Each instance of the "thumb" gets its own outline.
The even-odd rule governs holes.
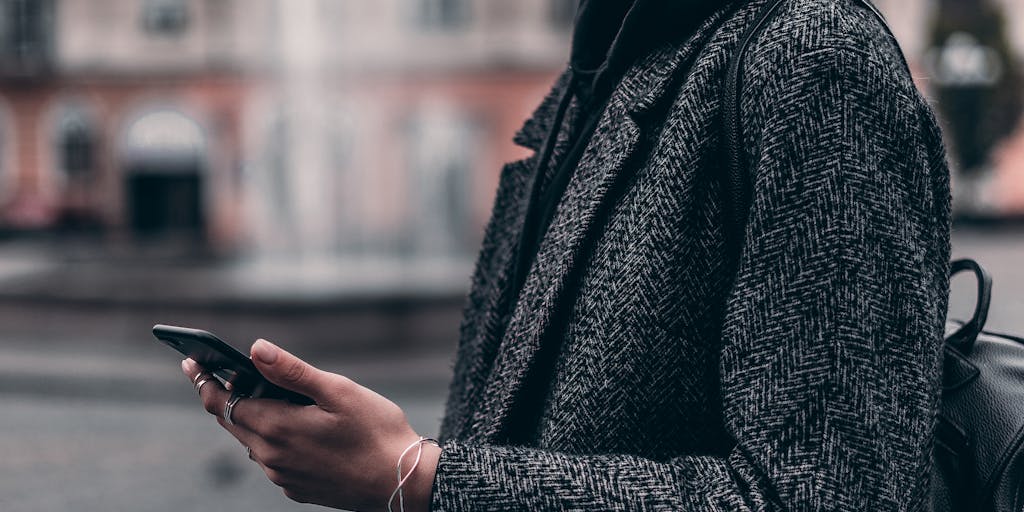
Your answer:
[[[251,346],[251,357],[258,370],[267,380],[281,387],[304,395],[312,399],[319,404],[323,404],[329,400],[331,385],[331,374],[318,369],[279,347],[263,339],[259,339]]]

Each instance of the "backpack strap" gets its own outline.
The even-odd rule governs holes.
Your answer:
[[[723,144],[727,169],[727,175],[723,177],[724,200],[723,215],[728,253],[734,255],[738,259],[743,247],[744,234],[750,210],[753,192],[752,176],[744,155],[742,142],[743,130],[740,114],[742,95],[743,62],[748,46],[759,35],[778,9],[787,0],[769,0],[758,13],[754,21],[741,36],[738,48],[729,61],[722,100],[723,132]],[[866,8],[878,18],[898,48],[898,43],[884,17],[869,0],[852,0]],[[901,59],[909,74],[910,68],[901,50]]]
[[[946,342],[964,354],[969,354],[973,348],[975,341],[984,328],[987,318],[991,301],[992,285],[992,279],[989,273],[977,262],[971,259],[959,259],[951,262],[950,277],[964,271],[971,271],[977,279],[977,297],[974,312],[970,320],[946,338]]]
[[[762,31],[765,24],[785,0],[770,0],[758,13],[754,21],[741,36],[739,47],[729,61],[722,101],[723,131],[723,146],[726,154],[727,174],[722,181],[724,198],[723,213],[728,253],[738,258],[742,249],[744,230],[749,212],[753,187],[750,172],[746,165],[740,149],[742,138],[742,121],[739,115],[741,96],[742,65],[747,48],[753,39]]]

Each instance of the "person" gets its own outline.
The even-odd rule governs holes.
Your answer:
[[[928,104],[915,87],[898,48],[881,22],[856,0],[786,0],[748,48],[741,96],[742,146],[753,181],[752,203],[738,254],[730,254],[723,212],[725,197],[721,101],[727,61],[766,0],[582,0],[579,6],[568,68],[514,140],[535,153],[505,166],[472,281],[439,447],[420,442],[396,405],[342,376],[322,372],[265,340],[252,345],[252,360],[270,381],[314,398],[315,407],[246,398],[234,403],[233,425],[221,418],[230,394],[214,381],[200,390],[206,409],[251,451],[251,457],[292,500],[360,510],[383,510],[396,484],[396,462],[405,448],[419,445],[423,451],[404,488],[404,510],[920,510],[928,507],[933,431],[939,396],[939,353],[948,292],[949,178],[941,136]],[[187,360],[184,372],[193,379],[203,370]]]

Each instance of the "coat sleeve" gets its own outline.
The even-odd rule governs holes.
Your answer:
[[[744,111],[759,119],[746,129],[756,190],[735,285],[727,297],[720,360],[720,385],[725,427],[736,444],[726,456],[684,456],[660,462],[627,455],[571,455],[530,448],[475,445],[452,441],[443,446],[431,503],[434,511],[539,510],[921,510],[928,506],[931,446],[939,393],[939,350],[948,289],[949,225],[948,172],[932,116],[902,68],[879,62],[862,49],[839,46],[810,49],[776,67],[783,75],[745,96]]]

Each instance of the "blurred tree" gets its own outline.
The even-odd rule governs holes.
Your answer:
[[[932,47],[926,58],[930,76],[937,82],[938,106],[959,173],[974,174],[985,168],[991,151],[998,142],[1016,129],[1020,117],[1022,104],[1020,69],[1006,34],[1005,19],[1000,7],[989,0],[938,0],[931,39]]]

